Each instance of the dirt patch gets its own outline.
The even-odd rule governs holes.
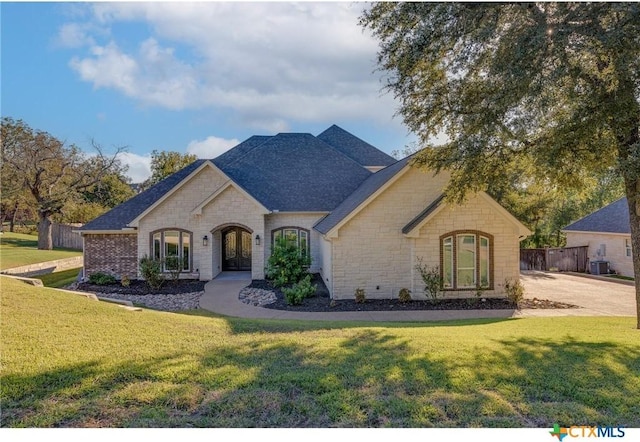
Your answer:
[[[414,300],[404,303],[396,299],[369,299],[362,303],[357,303],[353,300],[341,300],[331,301],[329,293],[322,279],[317,273],[312,276],[312,283],[318,286],[315,296],[305,299],[302,305],[292,306],[287,304],[282,291],[264,280],[253,280],[249,287],[272,291],[276,294],[277,301],[262,307],[278,310],[308,312],[363,311],[398,311],[421,310],[479,310],[502,309],[513,309],[517,307],[506,299],[485,298],[459,299],[443,299],[435,303],[423,300]],[[578,306],[547,300],[535,299],[525,299],[519,307],[525,309],[533,308],[537,309],[578,308]]]

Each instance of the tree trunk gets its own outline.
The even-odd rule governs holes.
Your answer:
[[[640,330],[640,179],[636,179],[635,182],[626,182],[626,191],[629,210],[631,233],[632,255],[636,294],[636,305],[637,327]]]
[[[16,220],[18,212],[19,203],[16,200],[16,203],[14,205],[13,212],[11,216],[10,223],[10,232],[14,232]]]
[[[52,231],[52,222],[50,213],[39,213],[38,234],[38,249],[43,250],[53,250]]]

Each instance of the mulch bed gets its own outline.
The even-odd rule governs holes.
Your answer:
[[[512,309],[516,308],[511,302],[505,299],[486,298],[480,299],[443,299],[435,303],[423,300],[413,300],[402,304],[398,299],[368,299],[363,303],[357,303],[353,300],[337,300],[332,302],[329,297],[329,293],[322,279],[318,274],[313,274],[312,283],[318,286],[315,296],[305,299],[303,304],[295,306],[288,305],[281,290],[272,286],[267,280],[253,280],[249,287],[258,288],[275,292],[278,300],[274,303],[263,306],[265,308],[280,310],[309,312],[364,311],[398,311],[421,310],[476,310],[499,309]],[[524,299],[520,305],[520,309],[552,309],[579,308],[578,306],[547,300],[533,299]]]
[[[192,293],[204,291],[204,286],[207,281],[191,280],[166,281],[160,289],[151,289],[145,281],[141,280],[131,280],[129,287],[124,287],[120,284],[99,285],[88,283],[79,283],[74,289],[87,292],[111,294],[116,293],[124,295],[140,295],[163,294],[177,294]]]

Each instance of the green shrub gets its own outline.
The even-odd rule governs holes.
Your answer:
[[[404,303],[410,302],[412,300],[411,296],[411,292],[410,289],[405,288],[401,288],[399,292],[398,298],[399,302]]]
[[[283,288],[282,291],[288,304],[291,305],[298,305],[302,303],[304,299],[313,295],[316,291],[318,285],[311,285],[311,275],[307,274],[301,281],[295,284],[290,288]]]
[[[508,300],[517,307],[519,308],[520,304],[524,298],[525,288],[519,280],[515,280],[507,279],[504,283],[505,291],[507,295]]]
[[[127,275],[123,275],[121,279],[121,285],[124,287],[129,287],[131,282],[129,277]]]
[[[276,241],[273,247],[271,255],[268,260],[266,270],[266,277],[272,282],[275,287],[281,287],[285,285],[298,283],[307,273],[307,269],[311,263],[310,257],[299,248],[295,242],[289,241],[284,237],[280,237]]]
[[[108,285],[116,283],[116,278],[112,275],[105,273],[101,272],[97,272],[89,275],[89,282],[93,284],[100,285]]]
[[[151,258],[146,255],[140,260],[140,271],[142,276],[146,281],[149,286],[153,289],[159,289],[162,285],[164,281],[164,276],[162,273],[162,265],[161,261]]]
[[[366,294],[364,289],[360,288],[357,288],[355,291],[355,302],[360,304],[365,302],[366,298]]]
[[[165,258],[165,268],[169,273],[171,278],[174,282],[178,280],[180,275],[183,271],[184,265],[184,259],[176,255],[172,255]]]
[[[425,285],[423,291],[433,304],[439,302],[443,288],[443,280],[440,274],[439,268],[438,266],[430,267],[423,263],[422,258],[418,258],[418,263],[415,268],[420,274]]]

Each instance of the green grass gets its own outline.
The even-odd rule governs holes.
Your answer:
[[[2,277],[2,372],[1,376],[2,427],[512,427],[552,428],[554,422],[563,425],[585,425],[640,426],[640,331],[634,329],[635,318],[571,317],[465,321],[438,323],[396,323],[316,322],[232,319],[201,312],[182,314],[151,311],[133,312],[111,305],[43,288],[36,288]]]
[[[618,279],[630,281],[634,281],[634,279],[635,278],[622,275],[609,275],[609,277]]]
[[[60,259],[68,258],[82,255],[81,251],[66,249],[42,250],[37,250],[37,236],[17,233],[5,232],[0,237],[0,270],[32,264]]]
[[[74,268],[67,270],[48,274],[44,275],[34,276],[34,278],[40,279],[46,287],[59,288],[64,287],[76,281],[81,268]]]

